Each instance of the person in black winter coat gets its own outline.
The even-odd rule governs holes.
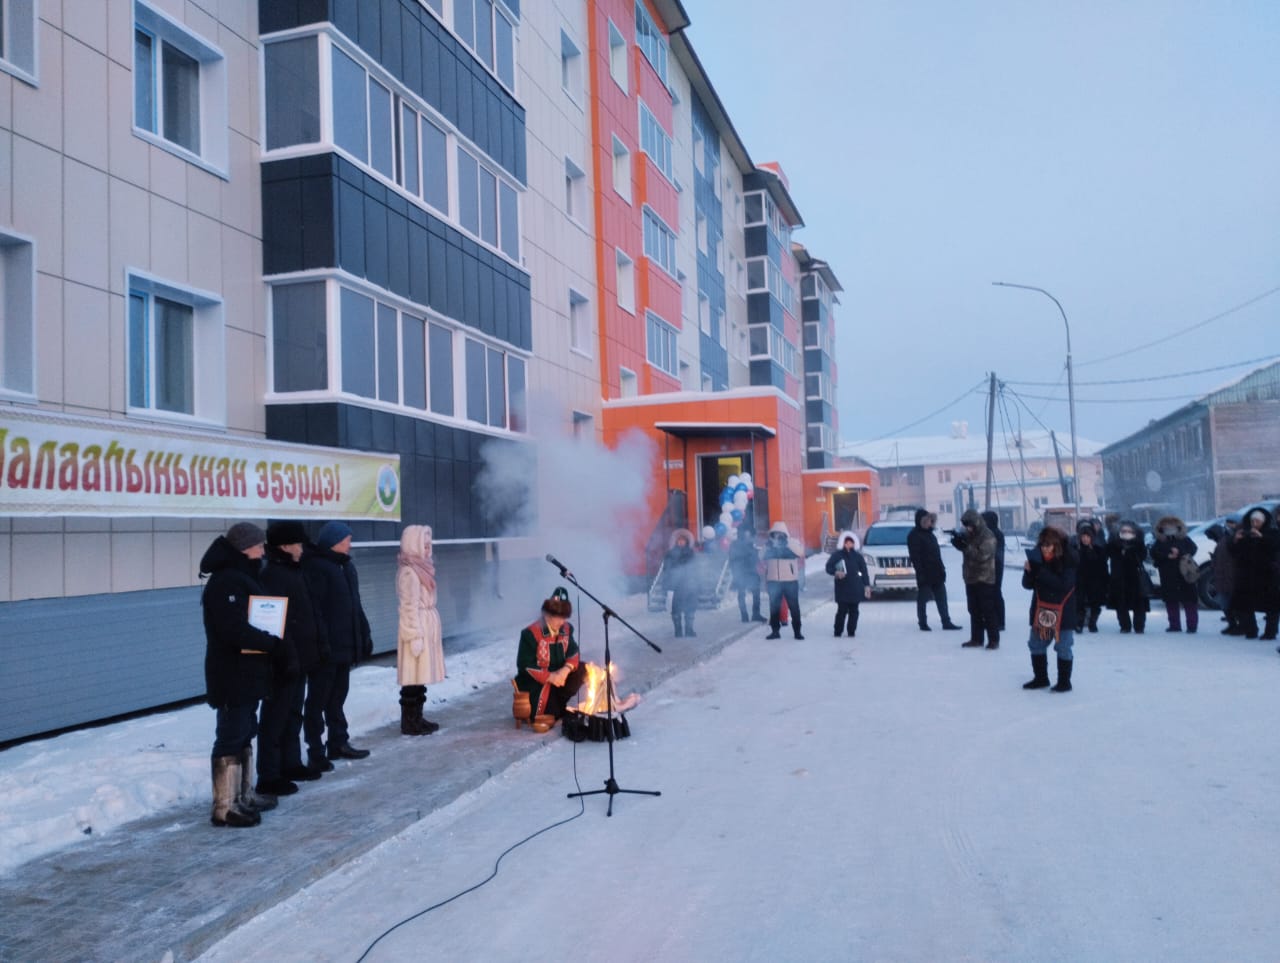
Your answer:
[[[1248,511],[1230,544],[1235,564],[1235,583],[1232,603],[1246,638],[1258,638],[1257,612],[1265,612],[1264,639],[1275,639],[1280,621],[1280,534],[1270,513],[1266,509],[1259,507]]]
[[[1123,520],[1118,525],[1116,537],[1106,543],[1110,572],[1107,607],[1116,611],[1121,633],[1143,633],[1151,594],[1150,580],[1143,567],[1143,562],[1147,557],[1147,551],[1140,528],[1131,520]]]
[[[344,522],[332,521],[325,524],[318,533],[314,547],[303,555],[303,569],[317,615],[323,660],[307,679],[308,693],[304,713],[304,731],[308,747],[309,767],[323,771],[332,769],[332,759],[365,759],[370,751],[351,746],[344,706],[349,691],[351,667],[372,655],[373,647],[369,624],[361,603],[357,569],[350,555],[352,531]],[[327,753],[323,738],[327,733]]]
[[[1105,544],[1099,538],[1098,531],[1090,520],[1080,520],[1077,526],[1076,550],[1079,561],[1077,573],[1077,589],[1076,593],[1078,618],[1077,625],[1084,627],[1091,633],[1096,633],[1101,610],[1106,603],[1110,577],[1108,567]]]
[[[665,588],[671,592],[671,613],[675,637],[696,636],[694,621],[699,595],[699,572],[698,561],[691,544],[693,535],[686,529],[677,529],[671,537],[671,545],[663,560],[663,583]]]
[[[1023,587],[1033,591],[1030,609],[1029,647],[1034,676],[1023,689],[1048,688],[1047,649],[1052,642],[1057,656],[1058,679],[1052,690],[1059,692],[1072,691],[1073,641],[1076,624],[1076,606],[1074,597],[1077,573],[1077,561],[1061,532],[1049,525],[1038,535],[1036,548],[1028,550],[1022,581]]]
[[[216,710],[216,730],[211,756],[213,799],[211,821],[214,825],[240,827],[256,825],[260,820],[259,812],[272,806],[271,800],[258,798],[251,789],[252,741],[257,732],[258,702],[270,693],[272,681],[271,658],[281,640],[250,622],[250,598],[267,594],[259,578],[265,536],[257,525],[242,521],[214,540],[200,561],[200,575],[208,577],[201,599],[206,640],[205,671],[207,703]]]
[[[1169,620],[1168,632],[1182,632],[1181,611],[1186,612],[1186,632],[1193,635],[1198,629],[1198,590],[1195,582],[1189,582],[1182,574],[1183,559],[1196,555],[1196,545],[1186,534],[1186,527],[1180,518],[1166,515],[1158,521],[1155,528],[1155,540],[1149,552],[1160,575],[1160,590]]]
[[[301,566],[301,559],[307,540],[302,524],[292,521],[280,521],[267,528],[266,565],[260,578],[268,594],[288,599],[284,638],[275,658],[276,675],[272,693],[261,705],[257,760],[259,792],[285,796],[297,791],[295,780],[311,781],[320,778],[320,772],[303,765],[300,747],[307,674],[315,670],[319,663],[318,627],[314,608]]]
[[[916,607],[918,624],[921,631],[929,631],[926,605],[930,599],[934,600],[944,629],[957,630],[963,628],[952,622],[949,615],[946,587],[946,570],[941,556],[940,547],[933,529],[937,518],[922,508],[915,512],[915,526],[907,537],[908,554],[916,575],[917,589]]]
[[[768,620],[761,614],[760,595],[760,575],[759,571],[760,557],[756,547],[754,530],[744,524],[738,530],[737,537],[731,546],[729,552],[729,562],[733,587],[737,592],[741,621],[746,622],[751,621],[764,622]],[[752,601],[751,613],[749,617],[746,599],[749,593]]]
[[[870,580],[865,560],[857,548],[857,538],[851,531],[843,535],[840,548],[829,556],[825,568],[827,574],[834,576],[834,593],[837,606],[834,625],[834,636],[838,638],[844,632],[847,619],[849,638],[855,636],[859,618],[859,608],[861,601],[871,597]]]

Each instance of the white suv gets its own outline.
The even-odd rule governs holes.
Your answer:
[[[907,537],[915,526],[913,522],[903,521],[878,521],[868,527],[863,538],[862,553],[867,564],[873,595],[889,592],[912,591],[917,589],[916,575],[909,556]]]

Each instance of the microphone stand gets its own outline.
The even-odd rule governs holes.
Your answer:
[[[614,795],[621,793],[661,796],[661,791],[624,789],[619,787],[615,777],[613,744],[615,740],[613,713],[609,619],[614,617],[655,651],[661,653],[661,649],[582,585],[568,569],[548,555],[547,560],[557,568],[562,576],[601,607],[604,626],[604,651],[606,686],[606,705],[607,713],[606,740],[608,744],[609,774],[603,789],[568,793],[566,798],[575,798],[601,794],[608,794],[607,816],[611,817]]]

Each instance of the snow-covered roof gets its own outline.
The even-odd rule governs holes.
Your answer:
[[[984,463],[988,454],[985,434],[969,434],[963,437],[945,436],[928,436],[880,439],[875,441],[842,443],[838,450],[839,457],[857,457],[876,467]],[[1022,434],[1022,450],[1026,458],[1052,458],[1054,453],[1049,431],[1029,431]],[[998,458],[1006,458],[1008,452],[1018,453],[1017,437],[996,435],[992,452]],[[1102,444],[1083,438],[1077,438],[1077,454],[1083,457],[1096,456]],[[1070,432],[1055,432],[1060,452],[1065,459],[1071,456]]]

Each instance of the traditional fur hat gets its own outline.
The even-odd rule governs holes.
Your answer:
[[[572,606],[566,589],[558,585],[553,591],[550,597],[542,603],[542,612],[549,615],[558,616],[568,618],[572,613]]]
[[[279,546],[295,544],[306,544],[308,540],[305,529],[300,522],[288,520],[271,523],[267,528],[266,538],[268,545]]]

